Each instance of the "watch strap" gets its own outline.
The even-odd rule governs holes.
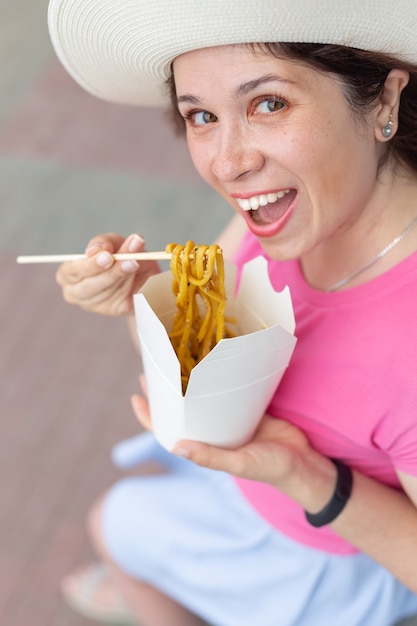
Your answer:
[[[341,512],[345,506],[351,494],[353,481],[353,477],[351,469],[339,460],[335,459],[330,459],[335,465],[337,469],[337,478],[335,490],[330,500],[320,512],[313,514],[305,511],[305,515],[308,522],[315,527],[320,527],[331,523]]]

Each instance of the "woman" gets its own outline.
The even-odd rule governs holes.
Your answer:
[[[90,520],[96,548],[112,574],[95,589],[96,605],[108,603],[108,615],[119,594],[130,608],[125,617],[143,625],[198,626],[204,620],[220,626],[293,626],[297,625],[388,626],[417,611],[417,428],[414,413],[417,405],[415,289],[417,270],[417,45],[414,34],[417,12],[414,0],[362,2],[282,0],[198,3],[125,0],[98,6],[94,0],[51,0],[49,18],[51,37],[61,61],[82,85],[103,99],[134,104],[160,104],[167,80],[178,121],[185,130],[191,156],[200,175],[230,203],[238,214],[219,241],[239,267],[259,253],[267,257],[271,282],[278,291],[288,283],[293,297],[298,341],[292,361],[253,440],[234,452],[187,441],[178,442],[173,456],[161,450],[149,435],[139,441],[135,450],[119,448],[124,464],[150,456],[168,467],[168,473],[121,481],[95,506]],[[143,238],[102,235],[89,242],[87,260],[61,266],[57,277],[67,300],[103,314],[131,314],[132,295],[158,266],[114,263],[111,252],[143,249]],[[67,599],[83,610],[81,594],[86,577],[91,586],[91,570],[65,583]],[[151,428],[145,401],[137,395],[132,403],[144,426]]]

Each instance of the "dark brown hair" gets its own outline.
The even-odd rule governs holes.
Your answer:
[[[395,68],[402,68],[410,72],[410,79],[401,96],[398,125],[398,129],[393,138],[388,142],[385,159],[391,156],[396,160],[405,164],[417,173],[417,66],[398,61],[397,59],[388,55],[328,44],[285,43],[266,43],[264,44],[250,44],[253,49],[259,48],[278,58],[292,59],[303,63],[319,71],[331,73],[340,77],[347,102],[356,116],[362,117],[376,105],[380,99],[385,81],[390,71]],[[174,81],[172,77],[168,82],[173,110],[175,127],[178,132],[184,133],[184,122],[178,112]]]

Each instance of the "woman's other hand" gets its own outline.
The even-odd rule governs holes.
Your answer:
[[[299,458],[308,454],[311,449],[307,438],[301,430],[284,420],[277,419],[265,414],[253,438],[246,444],[236,449],[226,449],[186,440],[178,442],[174,452],[186,456],[195,463],[214,469],[221,470],[240,477],[268,483],[276,485],[286,479],[295,469]]]
[[[251,441],[236,449],[230,450],[187,440],[179,441],[172,452],[189,459],[199,465],[226,472],[239,477],[269,484],[283,492],[311,512],[318,512],[329,500],[334,490],[336,479],[336,469],[332,462],[312,448],[305,434],[297,427],[284,420],[265,415]]]
[[[61,286],[64,299],[71,304],[75,304],[88,311],[115,316],[125,315],[133,311],[133,296],[142,286],[147,279],[160,271],[158,264],[154,261],[139,262],[135,260],[115,261],[112,255],[116,253],[139,252],[144,250],[145,242],[141,235],[133,234],[125,239],[119,235],[112,233],[106,233],[92,239],[87,246],[86,251],[87,258],[62,264],[59,268],[56,275],[57,283]]]

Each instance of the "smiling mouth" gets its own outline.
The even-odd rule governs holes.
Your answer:
[[[297,193],[295,189],[286,189],[278,192],[256,195],[246,198],[238,198],[236,199],[239,206],[254,223],[260,226],[274,223],[281,219],[283,215],[287,212]]]

